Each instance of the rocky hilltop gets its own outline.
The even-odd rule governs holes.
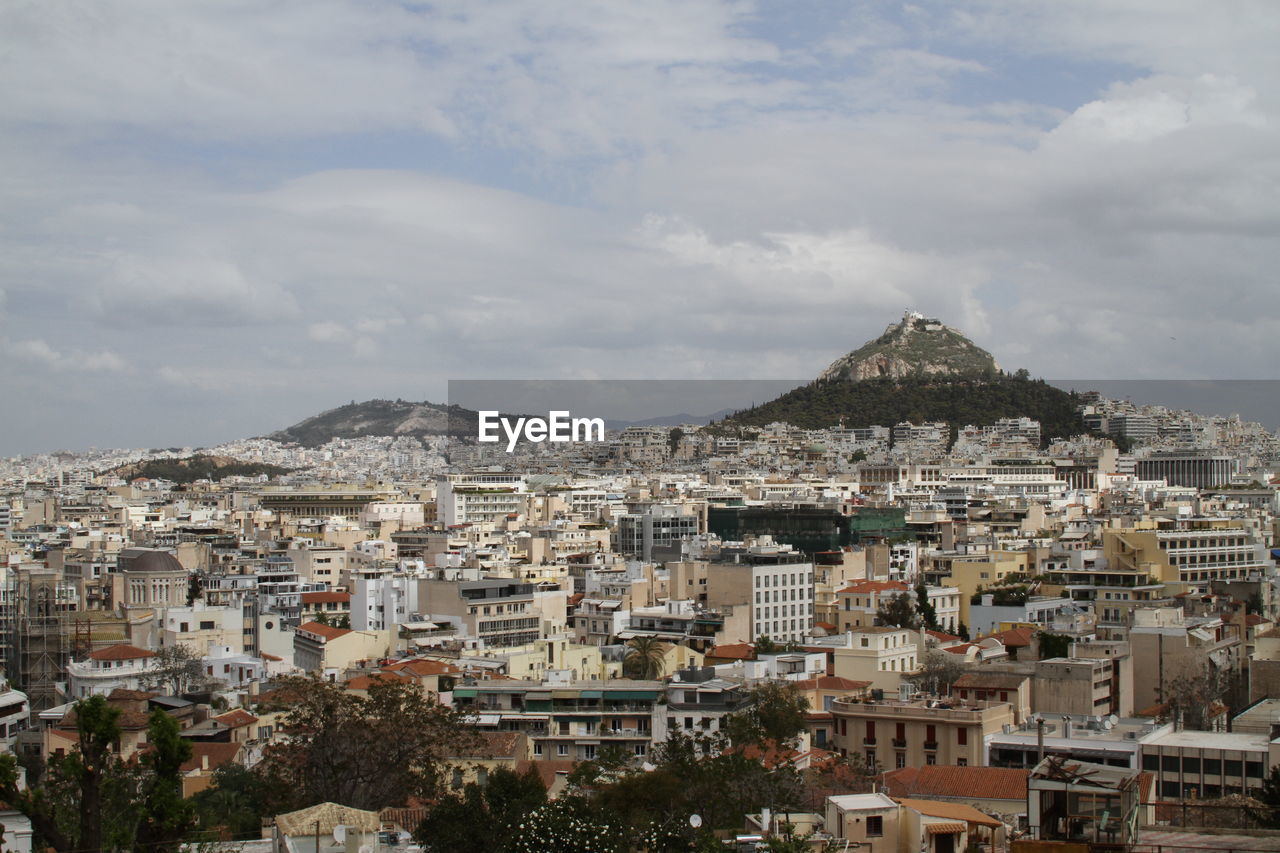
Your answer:
[[[844,380],[891,379],[955,376],[980,376],[997,374],[1001,370],[992,355],[976,345],[961,332],[942,323],[914,312],[907,312],[899,322],[890,324],[882,335],[836,360],[818,377],[819,381]]]
[[[398,400],[371,400],[359,403],[354,402],[315,415],[265,437],[283,442],[295,443],[308,447],[317,447],[335,438],[352,438],[370,436],[410,436],[420,438],[468,432],[473,429],[475,413],[458,407],[435,403]]]
[[[836,360],[814,381],[790,391],[773,400],[730,415],[716,426],[722,429],[739,429],[782,422],[805,428],[892,426],[899,423],[947,422],[953,431],[970,424],[986,426],[1001,418],[1028,416],[1041,422],[1043,440],[1085,432],[1077,415],[1078,398],[1040,380],[1031,380],[1023,369],[1012,375],[1003,373],[992,355],[974,344],[962,332],[910,311],[901,320],[889,326],[884,334]]]

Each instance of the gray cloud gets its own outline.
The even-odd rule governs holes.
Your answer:
[[[789,377],[813,375],[909,307],[947,318],[1009,365],[1049,376],[1269,377],[1276,359],[1274,286],[1280,169],[1273,36],[1280,14],[1267,4],[1238,17],[1201,4],[929,5],[890,20],[865,3],[809,34],[772,31],[774,7],[737,4],[547,4],[444,4],[434,12],[325,0],[253,8],[100,3],[90,15],[56,3],[13,6],[0,12],[1,74],[24,84],[0,89],[0,309],[7,362],[0,391],[42,398],[18,416],[3,452],[55,444],[208,442],[271,430],[339,401],[374,396],[442,398],[448,377]],[[1019,98],[981,99],[965,86],[1033,68],[1038,60],[1082,68],[1125,66],[1108,84],[1076,91],[1071,105],[1023,80]]]

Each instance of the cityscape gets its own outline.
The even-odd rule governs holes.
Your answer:
[[[485,0],[249,0],[239,3],[47,0],[0,4],[0,545],[0,853],[1238,853],[1280,850],[1280,306],[1280,194],[1280,7],[1266,0],[1076,0],[1054,3],[833,0]]]
[[[22,769],[86,749],[85,702],[102,701],[118,739],[110,760],[157,775],[162,747],[182,802],[152,805],[172,822],[150,830],[165,843],[251,850],[446,849],[752,849],[758,844],[1017,850],[1024,839],[1119,849],[1228,828],[1270,850],[1275,766],[1280,763],[1280,618],[1276,567],[1280,435],[1259,423],[1054,389],[1020,371],[1006,373],[961,331],[909,310],[880,337],[838,360],[808,386],[707,423],[629,426],[563,441],[480,441],[497,416],[423,417],[435,404],[396,403],[423,435],[321,435],[367,430],[387,401],[347,405],[271,435],[201,448],[69,451],[4,459],[0,661],[7,676],[3,736]],[[873,393],[887,384],[896,397],[941,413],[957,386],[972,401],[1001,390],[1048,412],[1061,399],[1072,404],[1071,422],[1050,429],[1032,415],[867,424],[852,410],[824,428],[758,421],[797,396],[816,412],[833,393]],[[30,798],[0,821],[56,847],[61,820]],[[140,843],[150,824],[110,828]],[[489,809],[495,823],[477,833],[473,809]],[[610,806],[627,790],[651,805]],[[967,355],[935,356],[948,341]],[[369,743],[349,726],[380,733]]]

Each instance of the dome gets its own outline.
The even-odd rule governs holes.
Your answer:
[[[186,573],[186,569],[181,564],[174,555],[167,551],[156,549],[128,549],[121,554],[122,570],[129,572],[168,573]]]

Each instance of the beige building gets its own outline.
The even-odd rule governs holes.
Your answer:
[[[838,840],[836,845],[845,841],[871,853],[899,853],[901,810],[898,803],[881,793],[832,796],[827,799],[825,829]]]
[[[1036,662],[1034,682],[1035,707],[1037,711],[1054,714],[1109,715],[1113,706],[1111,667],[1109,661],[1094,659],[1052,658]]]
[[[389,655],[394,642],[393,631],[356,631],[327,626],[314,622],[307,622],[297,627],[293,634],[294,665],[306,672],[316,674],[333,681],[345,670],[354,666],[357,662],[379,659]]]
[[[1134,623],[1129,632],[1129,641],[1133,658],[1134,686],[1134,707],[1137,713],[1168,700],[1168,692],[1180,677],[1198,672],[1208,663],[1220,669],[1239,670],[1242,664],[1242,645],[1237,624],[1225,623],[1219,618],[1185,617],[1181,609],[1174,607],[1141,609],[1134,612]]]
[[[868,681],[874,688],[896,692],[904,676],[918,670],[919,642],[920,635],[917,631],[887,627],[860,627],[846,633],[847,645],[833,648],[833,675],[855,681]]]
[[[830,709],[834,719],[833,746],[840,754],[861,754],[870,768],[887,769],[940,764],[944,765],[977,766],[985,764],[985,736],[1003,731],[1003,726],[1014,724],[1013,708],[1008,702],[966,702],[956,699],[943,702],[920,699],[907,701],[887,700],[867,703],[856,699],[842,698],[833,700]]]

